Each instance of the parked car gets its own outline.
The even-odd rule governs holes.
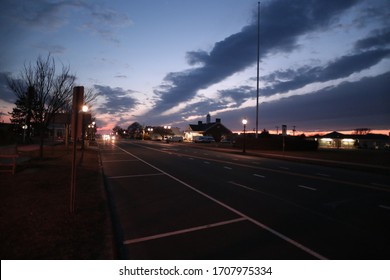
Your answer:
[[[183,137],[181,136],[175,136],[167,138],[167,142],[179,142],[179,143],[183,142]]]
[[[197,138],[193,141],[196,143],[211,143],[215,142],[214,138],[211,136],[201,136]]]

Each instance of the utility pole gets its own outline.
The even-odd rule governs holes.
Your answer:
[[[260,2],[258,2],[258,16],[257,36],[257,89],[256,108],[256,140],[258,137],[258,127],[259,101],[259,68],[260,50]]]

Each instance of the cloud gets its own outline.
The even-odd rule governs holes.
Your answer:
[[[9,77],[11,73],[5,72],[0,72],[0,102],[3,101],[9,103],[15,103],[16,99],[16,97],[14,93],[9,89],[7,81],[7,77]]]
[[[3,14],[0,18],[1,25],[8,26],[10,22],[25,29],[35,28],[45,32],[54,32],[63,27],[72,24],[79,24],[78,28],[82,30],[97,34],[106,40],[118,42],[117,31],[121,28],[134,24],[127,14],[123,12],[104,8],[102,5],[92,4],[90,2],[77,0],[61,1],[36,0],[32,1],[14,0],[5,0],[0,4]],[[75,14],[79,15],[80,22],[71,21],[69,16],[74,16]]]
[[[198,90],[207,88],[211,85],[221,81],[235,73],[242,71],[256,62],[257,52],[257,24],[255,20],[253,23],[245,27],[239,32],[230,36],[215,44],[212,50],[208,53],[202,50],[187,52],[187,60],[190,65],[201,64],[201,67],[174,73],[169,73],[165,78],[163,87],[154,90],[158,100],[153,113],[160,114],[182,102],[190,100],[196,95]],[[353,0],[341,1],[327,1],[315,0],[306,2],[274,0],[261,7],[261,33],[260,38],[268,38],[261,41],[261,56],[264,57],[271,53],[280,52],[290,52],[298,47],[297,42],[299,36],[311,31],[321,28],[327,28],[338,15],[358,2]]]
[[[297,89],[309,84],[317,82],[323,82],[347,77],[352,74],[369,68],[375,65],[390,55],[390,49],[376,49],[360,53],[347,55],[346,55],[332,61],[325,66],[321,67],[317,66],[317,67],[304,66],[296,70],[292,69],[278,70],[266,76],[260,78],[265,82],[271,84],[271,85],[261,89],[261,95],[268,96],[278,93],[282,93]]]
[[[137,99],[133,97],[134,91],[130,90],[125,90],[121,88],[117,87],[118,88],[112,88],[108,86],[94,85],[94,87],[99,94],[99,98],[103,98],[103,102],[99,102],[99,107],[95,110],[100,114],[112,114],[118,116],[120,116],[124,114],[128,114],[130,111],[134,110],[139,103]]]
[[[390,121],[390,112],[387,105],[390,104],[390,95],[386,93],[389,86],[390,76],[390,72],[374,77],[364,78],[356,82],[346,82],[334,87],[327,88],[313,93],[302,96],[294,96],[276,101],[265,103],[261,103],[259,107],[259,129],[273,129],[278,126],[285,124],[291,127],[295,124],[298,129],[313,130],[346,130],[353,129],[357,127],[369,127],[373,129],[388,129]],[[218,116],[222,118],[223,123],[227,123],[231,124],[238,123],[237,116],[248,116],[249,120],[248,127],[255,126],[255,107],[222,113]],[[238,125],[233,129],[241,127]]]
[[[7,0],[2,2],[1,6],[4,13],[6,10],[5,16],[8,20],[18,25],[29,27],[34,27],[50,31],[60,28],[68,22],[67,17],[68,13],[67,9],[71,7],[81,8],[86,6],[80,1],[51,2],[43,0],[30,1],[16,0]]]
[[[378,48],[378,47],[382,48],[390,45],[390,28],[383,28],[385,29],[376,30],[372,32],[372,36],[370,36],[366,38],[360,40],[355,43],[355,49],[360,50],[364,50],[372,48]]]

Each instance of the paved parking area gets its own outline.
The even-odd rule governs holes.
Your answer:
[[[101,150],[101,157],[108,190],[111,196],[119,225],[118,230],[124,258],[133,259],[240,259],[279,258],[278,249],[283,250],[288,255],[295,259],[309,259],[314,257],[301,250],[297,250],[296,246],[282,240],[276,235],[256,224],[243,214],[204,194],[195,190],[189,185],[125,151],[118,148],[107,147]],[[280,244],[280,249],[274,244]]]

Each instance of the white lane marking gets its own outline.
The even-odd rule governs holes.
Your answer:
[[[194,158],[189,158],[189,160],[194,160]]]
[[[139,160],[133,159],[128,159],[126,160],[103,160],[102,163],[107,163],[122,162],[134,162]]]
[[[371,185],[375,186],[382,187],[390,188],[390,186],[388,185],[383,184],[379,183],[372,182]]]
[[[289,170],[291,168],[280,166],[279,168],[283,170]]]
[[[116,179],[129,178],[142,177],[157,176],[166,175],[162,173],[153,173],[151,174],[145,174],[129,175],[118,176],[114,176],[106,177],[110,179]]]
[[[227,166],[224,166],[225,169],[232,170],[232,168]]]
[[[254,189],[241,184],[231,181],[227,182],[229,183],[239,187],[247,189],[251,191],[257,191]]]
[[[247,220],[246,219],[242,217],[240,218],[234,219],[207,225],[199,226],[191,228],[180,230],[149,236],[133,239],[123,241],[123,244],[126,245],[142,242],[161,238],[177,235],[196,231],[217,227],[234,223],[243,221]]]
[[[379,207],[387,210],[390,210],[390,206],[383,205],[379,205]]]
[[[263,175],[257,174],[253,174],[253,176],[261,178],[265,178],[265,176]]]
[[[261,170],[276,173],[312,179],[318,179],[329,182],[333,183],[337,183],[345,185],[360,187],[361,188],[377,190],[383,191],[390,192],[390,186],[386,188],[366,184],[347,181],[337,179],[333,179],[331,176],[327,177],[319,177],[314,174],[305,174],[284,170],[275,169],[258,166],[255,166],[238,162],[235,162],[226,160],[207,158],[208,160],[221,163],[228,164],[236,165],[241,167],[258,169]],[[131,145],[138,146],[147,149],[154,150],[160,152],[164,152],[158,149],[145,146],[139,144],[131,143]],[[197,159],[206,159],[206,158],[196,156]],[[190,155],[185,155],[188,156]]]
[[[315,191],[318,189],[314,188],[302,185],[298,185],[298,187],[310,190]]]
[[[330,177],[330,175],[321,173],[316,173],[314,174],[320,176],[325,177]]]
[[[238,210],[226,204],[203,192],[172,175],[149,163],[146,161],[123,149],[119,147],[117,147],[126,153],[136,158],[140,161],[146,164],[176,181],[197,193],[205,197],[221,206],[226,209],[227,209],[245,219],[246,219],[261,228],[269,232],[292,245],[316,258],[321,259],[327,259],[327,258],[318,253],[313,250],[294,240],[266,225],[244,214]]]
[[[206,161],[204,161],[204,164],[210,164],[210,162]]]

